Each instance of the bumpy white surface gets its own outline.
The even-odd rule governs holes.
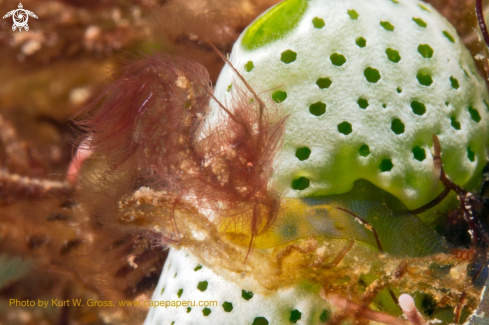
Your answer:
[[[270,96],[276,90],[287,92],[287,97],[282,104],[289,117],[287,122],[283,151],[280,155],[274,181],[285,195],[294,197],[343,193],[351,189],[354,181],[360,178],[366,179],[399,198],[411,209],[426,203],[436,196],[442,188],[434,169],[432,158],[432,134],[438,135],[442,145],[442,155],[446,172],[458,184],[463,186],[484,166],[487,156],[488,109],[483,100],[489,103],[485,84],[477,73],[472,59],[451,25],[427,3],[411,0],[311,0],[297,28],[281,39],[254,50],[245,50],[242,46],[243,33],[233,48],[231,60],[246,79],[265,96]],[[216,96],[224,103],[229,103],[234,93],[236,78],[229,67],[224,67],[216,86]],[[292,189],[292,181],[303,176],[310,180],[310,186],[303,190]],[[369,67],[379,70],[381,78],[375,83],[369,82],[363,72]],[[311,114],[310,105],[318,102],[326,104],[326,112],[319,116]],[[295,62],[287,63],[281,62],[281,54],[289,49],[297,54]],[[419,83],[417,77],[418,72],[430,74],[433,81],[430,87]],[[425,104],[426,113],[416,115],[411,107],[412,100]],[[311,150],[309,158],[302,161],[296,157],[296,149],[306,147]],[[427,44],[434,52],[431,58],[423,57],[418,51],[418,46]],[[398,135],[390,128],[394,119],[399,119],[404,125],[404,132]],[[396,63],[389,60],[385,50],[390,48],[397,51],[402,59]],[[335,53],[343,55],[347,62],[340,66],[334,65],[330,57]],[[351,124],[352,132],[346,135],[339,132],[338,125],[344,122]],[[319,78],[328,78],[332,82],[329,88],[320,89],[316,83]],[[417,145],[426,155],[421,161],[414,158],[413,150]],[[380,167],[383,160],[391,160],[393,168],[383,172]],[[315,18],[324,19],[325,26],[317,29],[312,23]],[[358,153],[362,145],[368,145],[370,153],[365,157]],[[368,100],[368,107],[364,109],[357,103],[360,98]],[[380,25],[387,21],[395,28],[391,32]],[[367,46],[361,48],[355,41],[364,37]],[[417,24],[412,18],[420,19],[427,24],[425,28]],[[358,15],[357,20],[350,17],[348,10],[354,10]],[[452,88],[451,77],[457,80],[459,89]],[[244,67],[250,60],[255,67],[250,71]],[[447,32],[453,37],[454,43],[443,33]],[[215,105],[213,116],[219,111]],[[453,125],[460,124],[460,131]]]
[[[242,297],[242,288],[218,275],[205,266],[188,251],[172,249],[165,264],[162,275],[151,299],[155,301],[188,301],[196,306],[189,307],[152,307],[143,325],[207,325],[259,325],[306,324],[324,324],[324,313],[331,314],[327,309],[326,304],[319,296],[318,292],[311,292],[298,288],[290,288],[279,290],[274,294],[266,297],[254,292],[251,299],[247,300]],[[291,313],[296,310],[301,313],[300,319],[295,322],[290,321]],[[199,302],[216,301],[218,306],[198,306]],[[198,288],[199,283],[207,281],[207,287],[203,292]],[[205,307],[211,311],[207,316],[203,315]],[[229,312],[225,310],[223,305],[226,301]],[[323,323],[319,320],[323,313]],[[233,305],[229,311],[229,303]],[[198,266],[203,266],[199,270]]]

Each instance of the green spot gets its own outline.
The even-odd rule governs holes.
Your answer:
[[[310,185],[310,181],[308,178],[304,177],[300,177],[293,180],[291,185],[292,189],[297,190],[303,190],[309,187]],[[244,298],[247,300],[250,300],[248,299]]]
[[[365,47],[366,45],[366,40],[362,37],[360,37],[356,39],[356,43],[358,47],[359,46],[361,48]]]
[[[418,4],[418,5],[421,9],[425,11],[430,12],[430,10],[425,6],[421,4]]]
[[[318,29],[320,29],[324,27],[325,25],[325,23],[323,19],[316,17],[312,20],[312,22],[314,27]]]
[[[180,298],[181,297],[183,293],[183,289],[179,289],[177,293],[178,298]]]
[[[359,16],[357,12],[354,10],[348,10],[347,12],[351,19],[353,20],[357,20]]]
[[[308,159],[311,153],[311,150],[307,147],[297,148],[295,155],[300,161],[303,161]]]
[[[459,130],[461,129],[461,124],[457,121],[456,117],[452,116],[451,118],[450,116],[451,124],[451,125],[454,129]]]
[[[472,120],[473,120],[478,123],[481,119],[481,117],[478,111],[471,106],[469,106],[468,110],[471,116]]]
[[[316,84],[317,84],[319,88],[323,89],[328,88],[331,86],[332,82],[329,78],[321,78],[317,80]]]
[[[172,321],[171,325],[174,325],[175,323],[175,321]]]
[[[269,324],[268,320],[264,317],[256,317],[253,322],[252,325],[267,325]]]
[[[246,300],[250,300],[253,296],[253,292],[249,291],[247,291],[243,289],[242,292],[242,298]]]
[[[233,309],[233,304],[230,302],[226,302],[228,301],[224,302],[222,306],[225,312],[231,312]]]
[[[177,271],[174,276],[175,279],[177,276]]]
[[[191,307],[187,307],[187,313],[190,313],[191,309]]]
[[[385,50],[385,52],[388,58],[391,62],[398,63],[401,59],[399,52],[393,49],[389,48]]]
[[[337,127],[339,132],[346,135],[350,134],[352,131],[352,127],[350,123],[346,122],[341,122]]]
[[[432,48],[427,44],[422,44],[418,46],[418,51],[421,55],[422,57],[426,58],[430,58],[432,57],[434,52]]]
[[[483,103],[486,107],[487,110],[489,110],[489,105],[485,99],[484,98]]]
[[[364,75],[369,83],[377,83],[380,79],[381,78],[380,74],[378,70],[370,67],[369,67],[364,70]]]
[[[369,106],[368,100],[363,98],[360,98],[357,102],[360,108],[365,109]]]
[[[337,53],[333,53],[330,57],[330,59],[333,65],[340,66],[341,66],[346,62],[346,58],[342,55]]]
[[[412,101],[411,103],[411,107],[413,111],[414,114],[419,115],[423,115],[426,111],[425,103],[424,105],[423,103],[416,101]]]
[[[385,30],[393,32],[395,27],[390,23],[391,22],[386,21],[381,21],[380,24]]]
[[[382,172],[386,172],[390,171],[393,167],[393,163],[392,163],[391,159],[383,159],[380,164],[379,167],[379,168],[381,171]]]
[[[232,84],[230,84],[227,88],[227,92],[230,92],[232,88]]]
[[[208,282],[206,281],[202,281],[201,283],[200,281],[197,287],[201,292],[203,292],[207,289],[208,285]]]
[[[320,322],[326,322],[330,319],[331,313],[329,310],[325,309],[324,309],[321,314],[319,318]]]
[[[387,107],[387,104],[382,104],[382,107],[385,108]]]
[[[281,39],[297,27],[308,6],[308,1],[302,0],[287,0],[280,3],[271,9],[258,19],[250,26],[246,30],[242,40],[242,45],[245,50],[253,50]]]
[[[279,90],[278,90],[274,92],[271,97],[275,102],[280,103],[286,100],[287,96],[287,93],[283,91]]]
[[[396,4],[397,4],[400,2],[396,0],[389,0],[392,2]]]
[[[363,157],[367,157],[370,153],[369,146],[365,144],[363,145],[359,148],[359,155]]]
[[[164,295],[163,294],[165,290],[165,287],[163,287],[160,293],[160,295]]]
[[[452,88],[457,89],[460,87],[459,84],[458,80],[456,79],[452,76],[451,75],[450,80]]]
[[[421,85],[428,86],[430,86],[433,82],[431,75],[422,73],[423,72],[419,72],[416,77],[418,81]]]
[[[281,61],[287,64],[291,63],[295,61],[297,57],[297,53],[291,50],[287,50],[281,53]]]
[[[203,309],[202,312],[204,316],[208,316],[211,312],[211,309],[210,309],[206,307],[206,308]]]
[[[292,323],[297,323],[297,321],[301,319],[302,314],[301,312],[297,310],[293,310],[291,313],[291,315],[289,319]]]
[[[202,265],[199,264],[199,265],[194,268],[194,271],[198,271],[198,270],[202,269]]]
[[[400,119],[393,119],[391,123],[391,129],[394,133],[399,135],[400,134],[404,133],[405,129],[405,127],[403,123]]]
[[[413,16],[413,21],[419,26],[423,28],[426,28],[427,27],[427,23],[423,21],[423,20],[419,18],[414,18]]]
[[[398,87],[397,90],[398,93],[402,93],[402,88]]]
[[[326,104],[322,102],[316,102],[318,103],[311,104],[309,108],[310,113],[316,116],[320,116],[324,114],[326,110]]]
[[[414,158],[419,161],[424,161],[422,160],[426,159],[426,154],[425,149],[424,149],[419,146],[415,146],[412,150]]]
[[[447,31],[443,31],[443,35],[452,43],[455,43],[455,40],[451,34]]]
[[[467,156],[470,161],[473,162],[475,161],[475,155],[474,151],[471,150],[470,145],[467,149]]]
[[[253,62],[252,61],[248,61],[244,66],[245,67],[245,71],[247,72],[251,72],[253,70],[254,66]]]

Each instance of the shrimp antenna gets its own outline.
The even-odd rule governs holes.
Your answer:
[[[250,92],[252,93],[254,98],[258,101],[259,105],[259,114],[260,120],[261,122],[264,108],[264,103],[253,88],[239,72],[229,60],[209,41],[208,42],[209,44],[225,63],[228,64],[238,77],[245,85]]]
[[[482,0],[476,0],[476,12],[477,18],[482,35],[486,45],[487,46],[489,47],[489,32],[488,32],[486,23],[484,17],[482,5]]]

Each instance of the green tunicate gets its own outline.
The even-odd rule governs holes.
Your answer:
[[[352,127],[350,123],[346,122],[341,122],[337,127],[339,132],[343,134],[348,135],[352,132]]]
[[[331,86],[332,82],[329,78],[321,78],[316,81],[317,86],[322,89],[329,88]]]
[[[362,145],[359,149],[359,155],[363,157],[367,157],[370,153],[370,151],[369,146],[364,144],[365,145]]]
[[[242,39],[242,47],[246,50],[254,50],[283,38],[290,32],[297,27],[301,19],[307,8],[308,4],[307,0],[287,0],[280,3],[271,9],[258,19],[251,25],[247,28]]]
[[[207,308],[202,309],[204,310],[202,311],[204,316],[208,316],[211,312],[211,311],[210,309],[206,307]]]
[[[300,177],[293,180],[291,185],[292,189],[297,190],[303,190],[309,187],[310,185],[310,181],[308,178],[304,177]]]
[[[413,152],[413,156],[416,160],[421,161],[423,161],[425,158],[426,160],[426,153],[424,149],[419,146],[415,146],[412,151]]]
[[[256,317],[253,322],[252,325],[267,325],[269,324],[268,320],[264,317]]]
[[[253,62],[252,61],[248,61],[245,65],[244,68],[245,66],[245,71],[247,72],[251,72],[253,70],[254,66]]]
[[[324,114],[326,110],[326,104],[322,102],[316,102],[318,103],[311,104],[309,108],[310,113],[316,116],[320,116]]]
[[[473,162],[475,161],[475,154],[473,150],[470,149],[472,148],[468,147],[467,150],[467,156],[470,161]]]
[[[393,119],[391,123],[391,129],[394,133],[399,135],[400,134],[404,133],[405,130],[405,126],[403,122],[399,119]]]
[[[411,103],[411,107],[413,111],[416,115],[422,115],[426,112],[426,108],[424,104],[420,102],[416,101],[412,101]]]
[[[297,53],[291,50],[287,50],[281,53],[281,61],[287,64],[291,63],[295,61],[297,57]]]
[[[425,6],[421,4],[418,4],[419,7],[425,11],[430,12],[430,10]]]
[[[206,291],[206,290],[208,286],[208,282],[206,281],[201,281],[203,282],[199,282],[197,286],[198,289],[202,292]]]
[[[358,46],[362,48],[366,46],[366,40],[362,37],[360,37],[356,39],[356,43]]]
[[[423,19],[417,18],[413,18],[413,21],[419,26],[423,28],[426,28],[427,27],[427,23],[422,20]]]
[[[318,29],[320,29],[324,27],[325,25],[325,23],[323,19],[321,18],[315,17],[312,21],[314,27]]]
[[[253,295],[254,295],[253,292],[249,291],[247,291],[243,289],[242,292],[242,298],[246,300],[248,300],[252,299]]]
[[[363,98],[360,98],[357,102],[360,108],[365,109],[369,106],[368,100]]]
[[[307,160],[309,157],[311,153],[311,150],[307,147],[301,147],[303,148],[298,148],[296,151],[296,157],[301,161]]]
[[[289,319],[291,323],[296,323],[301,319],[302,313],[298,310],[297,309],[292,311]]]
[[[224,302],[222,306],[225,312],[231,312],[233,309],[233,304],[230,302]]]
[[[455,40],[451,34],[447,31],[443,31],[443,35],[452,43],[455,43]]]
[[[429,86],[433,83],[433,79],[432,79],[431,75],[420,72],[419,72],[416,77],[417,77],[419,83],[424,86]]]
[[[380,24],[385,30],[393,32],[395,28],[390,22],[386,21],[381,21]]]
[[[330,59],[333,65],[340,66],[342,66],[346,61],[346,59],[342,54],[334,53],[330,56]]]
[[[376,83],[380,80],[381,76],[378,70],[370,67],[369,67],[364,70],[364,75],[369,83]]]
[[[469,106],[468,110],[471,116],[472,120],[473,120],[478,123],[481,121],[481,117],[478,111],[471,106]]]
[[[457,89],[460,87],[459,84],[458,80],[456,79],[452,76],[451,75],[450,80],[452,88]]]
[[[401,59],[399,52],[393,49],[389,48],[385,50],[385,52],[388,58],[391,62],[398,63]]]
[[[348,10],[347,12],[351,19],[353,20],[357,20],[359,16],[357,12],[354,10]]]
[[[451,124],[454,129],[459,130],[461,129],[461,124],[457,121],[456,117],[453,116],[449,119],[451,120]]]
[[[286,100],[287,96],[287,93],[283,91],[278,90],[273,93],[271,97],[275,102],[280,103]]]
[[[379,168],[381,171],[382,172],[386,172],[390,171],[393,167],[393,163],[392,163],[391,159],[383,159],[380,164],[379,167]]]
[[[426,58],[430,58],[432,57],[434,52],[432,48],[427,44],[422,44],[418,46],[418,51],[421,55],[422,57]]]

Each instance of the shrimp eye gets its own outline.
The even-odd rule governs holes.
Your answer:
[[[248,172],[251,172],[253,168],[253,163],[249,162],[248,161],[247,166]]]

